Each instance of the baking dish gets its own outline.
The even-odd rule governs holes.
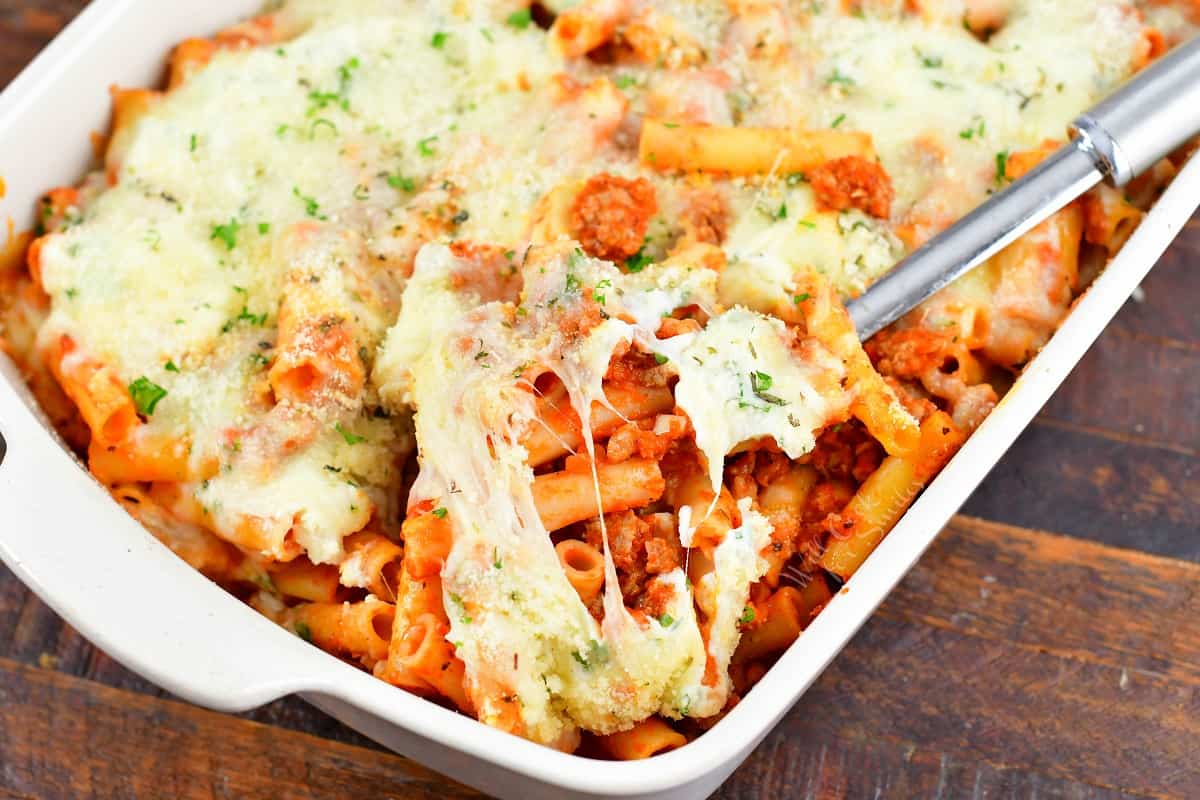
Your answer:
[[[553,752],[499,732],[390,687],[306,645],[255,614],[173,557],[121,511],[41,425],[14,369],[6,362],[0,393],[0,432],[7,441],[7,453],[0,465],[0,502],[4,510],[0,554],[16,574],[81,632],[127,666],[182,697],[221,710],[243,710],[289,693],[300,693],[321,708],[386,745],[485,791],[511,797],[564,796],[688,797],[710,793],[732,771],[827,664],[915,560],[1080,357],[1191,213],[1199,197],[1197,167],[1185,169],[1116,260],[994,413],[920,499],[848,586],[752,693],[709,734],[682,749],[646,762],[612,764]],[[177,3],[169,16],[149,0],[97,0],[0,99],[0,172],[8,188],[0,209],[19,229],[31,226],[35,198],[48,186],[70,182],[83,172],[90,157],[87,133],[105,128],[109,111],[108,84],[149,85],[158,81],[164,54],[178,39],[219,28],[256,8],[257,2]]]

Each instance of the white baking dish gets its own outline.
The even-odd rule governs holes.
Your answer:
[[[505,797],[695,797],[709,794],[730,774],[815,679],[904,574],[1058,386],[1185,223],[1200,200],[1200,165],[1193,160],[1181,173],[1108,270],[1096,282],[1061,329],[984,424],[921,497],[848,585],[750,694],[710,733],[677,751],[643,762],[613,764],[562,754],[504,734],[387,685],[307,645],[249,609],[184,564],[128,517],[56,441],[10,363],[0,357],[0,431],[8,447],[0,462],[0,556],[19,577],[80,632],[126,666],[185,699],[228,712],[248,709],[290,693],[299,693],[319,707],[376,740],[468,784]],[[108,85],[156,85],[169,47],[184,38],[215,30],[258,9],[258,0],[176,0],[167,14],[158,0],[96,0],[0,97],[0,172],[8,191],[0,201],[0,217],[12,217],[18,230],[31,227],[36,198],[48,188],[77,181],[91,158],[89,134],[108,125]]]

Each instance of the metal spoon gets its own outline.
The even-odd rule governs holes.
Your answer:
[[[1139,73],[1101,103],[1077,118],[1071,127],[1073,139],[1034,168],[908,256],[847,306],[862,341],[868,338],[965,273],[975,267],[1105,178],[1115,186],[1122,186],[1200,132],[1200,36],[1182,44]]]

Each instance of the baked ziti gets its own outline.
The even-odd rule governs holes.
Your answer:
[[[288,630],[385,681],[552,748],[620,759],[642,758],[682,745],[714,724],[797,638],[988,413],[1176,170],[1168,159],[1123,192],[1101,185],[862,346],[842,305],[912,250],[1028,169],[1065,138],[1068,121],[1192,31],[1200,6],[1185,0],[585,0],[531,5],[526,1],[286,0],[214,36],[181,42],[171,55],[164,89],[112,87],[113,121],[91,174],[42,198],[37,229],[16,242],[20,258],[0,269],[0,335],[56,429],[127,511],[179,556]]]

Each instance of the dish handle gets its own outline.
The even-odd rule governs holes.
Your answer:
[[[291,693],[329,686],[344,665],[254,612],[171,553],[131,518],[64,448],[56,445],[32,410],[28,394],[13,364],[0,354],[0,559],[49,606],[93,643],[128,668],[183,699],[218,710],[234,712],[249,710]]]

